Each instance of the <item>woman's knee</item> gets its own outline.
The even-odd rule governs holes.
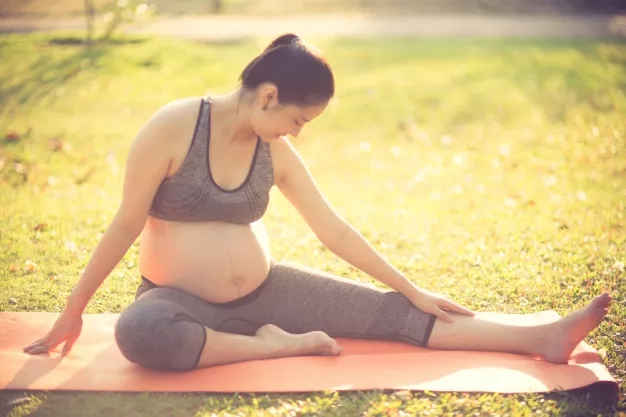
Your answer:
[[[184,370],[194,368],[197,364],[201,352],[204,346],[206,335],[204,327],[186,314],[184,308],[159,297],[143,297],[130,305],[120,316],[115,328],[115,338],[121,353],[130,361],[148,368],[164,370]]]

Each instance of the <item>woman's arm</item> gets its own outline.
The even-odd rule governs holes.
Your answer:
[[[139,132],[129,152],[127,160],[123,195],[120,207],[114,219],[100,240],[87,265],[68,299],[64,310],[48,333],[42,338],[25,347],[24,351],[30,354],[46,353],[64,342],[62,354],[67,354],[80,335],[82,327],[82,314],[89,301],[102,283],[125,254],[143,229],[153,197],[159,185],[168,172],[172,157],[170,137],[172,122],[180,116],[166,106],[155,114]]]
[[[72,292],[68,298],[65,310],[66,314],[81,315],[92,297],[105,279],[124,256],[139,234],[132,229],[128,229],[113,222],[103,235],[91,256],[87,265]]]
[[[299,154],[285,137],[273,144],[272,154],[278,176],[276,183],[281,191],[297,210],[319,239],[327,248],[350,264],[407,297],[414,305],[424,311],[435,315],[442,320],[450,322],[454,320],[447,311],[468,315],[474,315],[471,311],[439,295],[420,289],[390,264],[346,221],[339,216],[323,196]]]
[[[300,214],[324,246],[341,258],[355,267],[411,299],[417,295],[419,289],[381,256],[363,237],[355,228],[337,214],[322,194],[301,157],[287,139],[284,138],[273,144],[272,153],[278,176],[276,183],[280,190]]]
[[[127,158],[122,201],[113,221],[102,237],[68,300],[66,310],[71,313],[81,314],[92,297],[102,283],[123,257],[139,235],[144,227],[152,200],[159,185],[167,175],[172,157],[171,138],[176,112],[180,112],[179,107],[165,106],[156,113],[139,132],[130,149]]]

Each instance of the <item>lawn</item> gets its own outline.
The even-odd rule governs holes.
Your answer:
[[[615,299],[608,317],[586,340],[601,353],[610,372],[620,380],[621,406],[625,407],[626,375],[626,228],[626,43],[594,41],[404,40],[325,40],[316,43],[326,52],[336,71],[338,95],[326,113],[294,140],[327,198],[385,257],[421,287],[440,292],[475,310],[519,313],[550,309],[565,314],[581,307],[602,290],[609,290]],[[67,39],[46,35],[7,35],[0,37],[0,257],[0,311],[59,311],[101,235],[113,217],[120,200],[126,152],[137,130],[156,109],[177,97],[223,92],[235,87],[240,69],[263,47],[259,42],[217,45],[148,38],[127,38],[87,51]],[[31,392],[3,392],[0,400],[27,397],[9,416],[254,416],[359,416],[466,415],[530,416],[545,413],[552,415],[595,415],[608,411],[572,395],[516,395],[445,393],[414,393],[410,399],[387,392],[315,393],[308,395],[180,395]],[[361,281],[370,279],[324,249],[280,193],[274,192],[265,222],[271,237],[274,257],[310,265]],[[131,301],[139,281],[135,244],[97,293],[85,312],[121,312]]]

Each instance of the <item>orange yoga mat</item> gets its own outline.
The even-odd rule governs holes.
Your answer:
[[[22,348],[45,334],[51,327],[57,317],[56,313],[18,313],[0,312],[0,389],[115,391],[255,393],[266,392],[304,392],[328,390],[403,389],[415,390],[512,393],[566,390],[598,384],[616,396],[618,387],[596,351],[584,342],[577,347],[568,364],[555,365],[533,357],[512,354],[462,351],[442,351],[420,348],[397,342],[344,339],[338,339],[345,351],[338,357],[298,357],[246,362],[184,372],[161,372],[147,370],[128,362],[120,353],[114,341],[113,332],[118,314],[84,315],[83,333],[68,356],[62,357],[58,352],[34,356],[23,353]]]

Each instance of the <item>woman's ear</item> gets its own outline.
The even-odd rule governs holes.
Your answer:
[[[268,83],[262,86],[259,96],[261,109],[265,110],[270,109],[276,107],[278,104],[278,92],[277,87],[273,84]]]

